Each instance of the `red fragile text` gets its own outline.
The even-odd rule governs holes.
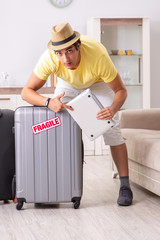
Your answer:
[[[51,129],[60,125],[61,125],[61,122],[59,117],[55,117],[55,118],[47,120],[43,122],[33,125],[32,128],[33,133],[35,134]]]

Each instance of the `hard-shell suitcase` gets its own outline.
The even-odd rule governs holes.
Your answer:
[[[13,200],[15,196],[15,180],[14,176],[15,172],[15,155],[14,136],[13,132],[14,120],[14,111],[7,109],[1,109],[0,112],[0,200],[4,200],[4,202],[7,202],[7,200]]]
[[[44,107],[21,107],[15,110],[15,142],[16,164],[16,197],[18,202],[17,206],[17,210],[21,209],[24,202],[41,203],[49,203],[72,202],[75,209],[79,207],[82,194],[83,168],[83,163],[82,134],[81,130],[77,124],[66,110],[56,113]]]
[[[99,120],[96,118],[97,112],[104,108],[104,107],[98,99],[92,92],[90,89],[86,89],[80,94],[69,102],[68,101],[67,105],[72,107],[75,111],[72,111],[68,109],[67,110],[74,119],[78,124],[86,135],[91,141],[95,140],[98,137],[109,130],[113,127],[114,127],[114,123],[113,119],[103,120]]]

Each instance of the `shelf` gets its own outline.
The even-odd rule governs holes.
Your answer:
[[[142,57],[142,54],[133,54],[129,55],[123,54],[124,55],[114,54],[109,54],[109,56],[123,57]]]
[[[125,86],[143,86],[143,84],[141,83],[135,83],[131,84],[133,83],[129,84],[128,82],[128,84],[123,82]]]

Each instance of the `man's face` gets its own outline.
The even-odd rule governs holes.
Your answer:
[[[79,49],[76,49],[74,45],[72,45],[64,49],[60,50],[56,50],[55,53],[58,58],[63,65],[68,69],[71,69],[72,70],[77,68],[80,62],[80,44],[78,44],[77,47]]]

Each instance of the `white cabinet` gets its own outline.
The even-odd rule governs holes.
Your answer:
[[[96,155],[94,156],[101,155],[105,155],[109,154],[109,146],[106,146],[104,143],[103,137],[101,136],[96,139],[97,140],[91,141],[83,132],[83,137],[84,147],[84,151],[85,155]]]
[[[88,138],[83,132],[82,137],[84,145],[84,151],[85,155],[95,155],[95,141],[90,141],[90,139],[88,139]]]
[[[17,96],[16,94],[16,108],[20,107],[21,106],[30,106],[32,105],[22,99],[21,97],[22,96],[18,94]]]
[[[16,108],[16,95],[12,94],[10,95],[6,94],[8,95],[0,95],[0,109],[8,109],[15,110]]]
[[[150,108],[150,22],[148,18],[109,18],[92,18],[88,19],[87,24],[87,34],[103,44],[107,49],[110,56],[117,69],[120,74],[123,81],[126,86],[128,92],[128,96],[126,101],[123,106],[123,108]],[[126,54],[125,50],[132,50],[131,54]],[[111,51],[113,50],[118,50],[116,54]]]
[[[30,106],[32,105],[23,100],[22,99],[20,94],[7,94],[5,95],[0,95],[0,109],[9,109],[14,110],[19,107],[22,106]],[[44,96],[53,98],[53,94],[40,94]]]

